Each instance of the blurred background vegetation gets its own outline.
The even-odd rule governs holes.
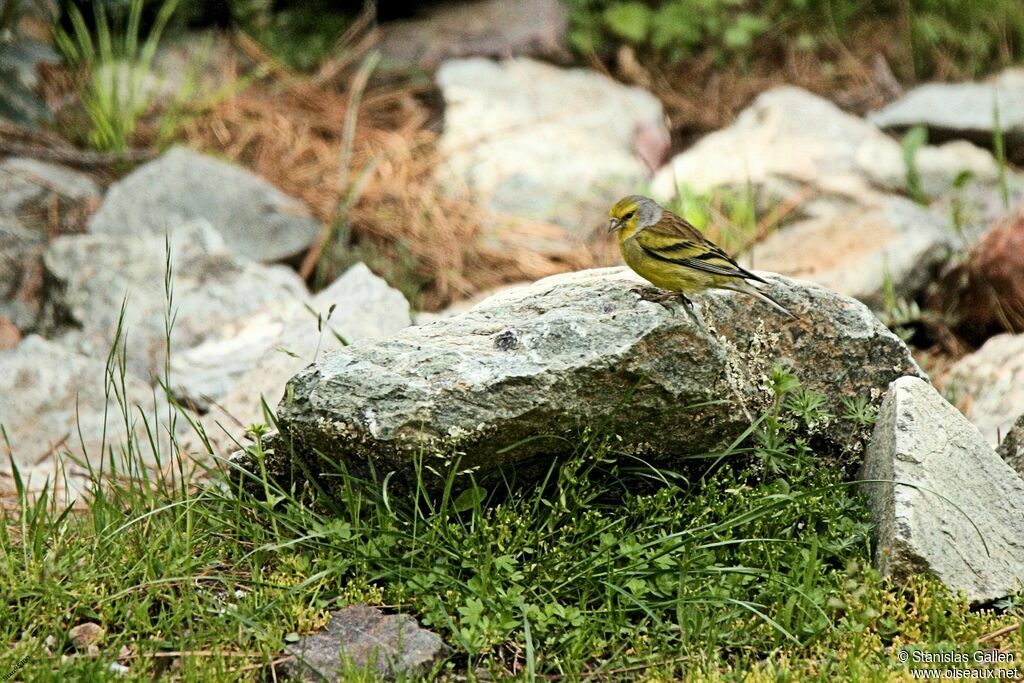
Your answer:
[[[422,309],[433,310],[513,279],[532,279],[562,270],[606,263],[609,256],[592,247],[579,261],[530,265],[525,256],[475,250],[471,236],[482,219],[475,208],[438,194],[428,183],[443,115],[439,92],[428,72],[386,72],[377,61],[366,71],[377,28],[445,6],[438,2],[378,3],[359,0],[38,0],[0,0],[0,58],[25,31],[57,49],[57,63],[40,70],[40,84],[27,89],[5,59],[0,59],[0,114],[17,123],[31,117],[77,150],[112,155],[110,164],[93,167],[113,179],[177,142],[239,162],[305,202],[326,227],[325,240],[300,271],[314,288],[332,280],[355,259],[366,261]],[[978,78],[1019,61],[1024,53],[1024,3],[1019,0],[562,0],[568,14],[570,60],[651,92],[664,104],[674,154],[709,132],[723,128],[760,93],[784,83],[822,95],[858,116],[879,108],[919,81]],[[688,216],[730,249],[741,250],[773,229],[740,197],[682,197]],[[159,63],[182,43],[183,61]],[[53,144],[34,133],[29,142]]]
[[[673,63],[710,51],[718,62],[743,64],[788,50],[860,49],[859,41],[870,34],[872,47],[880,49],[895,63],[900,78],[975,76],[1012,62],[1024,47],[1024,3],[1013,0],[564,0],[571,17],[570,45],[580,54],[610,55],[617,44],[633,45],[647,58]],[[217,0],[142,0],[143,29],[154,24],[167,5],[176,5],[171,30],[212,25],[237,27],[253,36],[286,64],[299,69],[314,68],[367,5],[357,0]],[[127,14],[139,0],[59,0],[62,27],[72,29],[70,8],[75,7],[89,20],[95,7],[112,16]],[[379,20],[404,18],[442,2],[386,3],[372,7]],[[0,12],[0,31],[13,25],[22,3],[17,0],[3,0]]]

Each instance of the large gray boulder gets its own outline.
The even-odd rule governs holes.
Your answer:
[[[372,459],[379,471],[407,473],[420,449],[445,455],[462,454],[462,465],[488,470],[539,455],[552,456],[572,451],[582,431],[603,425],[622,438],[620,447],[668,463],[688,455],[715,452],[740,435],[773,400],[765,381],[776,363],[790,367],[809,390],[820,392],[833,415],[844,414],[844,400],[862,396],[878,401],[891,380],[905,374],[921,375],[907,348],[860,303],[810,284],[770,275],[772,294],[802,319],[791,321],[749,297],[729,292],[710,292],[696,297],[696,317],[639,300],[631,290],[643,282],[626,268],[608,268],[554,276],[486,300],[465,314],[405,330],[387,339],[361,342],[324,356],[292,379],[277,412],[282,433],[318,468],[322,466],[314,451],[357,467]],[[847,454],[859,448],[858,436],[838,423],[820,434],[825,446]]]
[[[891,385],[883,402],[862,470],[876,528],[875,564],[883,574],[902,581],[920,573],[932,574],[954,591],[963,591],[973,603],[984,603],[1012,594],[1024,585],[1024,481],[993,450],[978,431],[928,383],[913,377],[901,377]]]
[[[140,235],[163,236],[168,229],[192,219],[206,219],[219,232],[228,248],[239,257],[266,262],[281,260],[298,255],[309,247],[320,232],[320,227],[301,202],[282,193],[265,180],[240,167],[183,147],[175,147],[159,158],[140,167],[111,187],[89,226],[92,233],[134,239]]]
[[[127,240],[120,236],[95,234],[60,237],[51,244],[44,257],[48,286],[40,328],[47,335],[70,349],[91,356],[105,356],[113,341],[123,301],[127,298],[125,325],[129,350],[127,365],[130,372],[144,381],[163,374],[166,351],[164,311],[169,307],[164,285],[167,260],[165,236],[142,234]],[[300,299],[309,296],[303,283],[293,271],[282,266],[266,266],[239,258],[228,251],[218,233],[206,221],[195,221],[170,229],[170,264],[174,275],[172,351],[188,349],[206,340],[233,320],[245,319],[275,301]]]

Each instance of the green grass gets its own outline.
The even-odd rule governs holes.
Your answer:
[[[269,670],[287,641],[323,626],[328,610],[360,600],[412,613],[442,636],[454,652],[435,674],[451,678],[485,670],[522,679],[676,679],[883,680],[906,670],[894,654],[901,645],[947,649],[1021,620],[1020,606],[1002,615],[969,611],[967,604],[922,576],[900,587],[881,580],[868,566],[868,518],[862,498],[836,468],[815,466],[818,455],[796,434],[823,418],[820,398],[800,388],[794,378],[778,371],[770,382],[777,396],[773,409],[754,424],[748,441],[677,471],[658,470],[617,451],[614,435],[582,433],[575,457],[550,466],[542,483],[524,486],[497,479],[472,483],[471,475],[448,475],[444,489],[429,494],[421,482],[405,490],[386,476],[357,478],[339,466],[331,476],[343,496],[329,498],[308,487],[281,489],[259,468],[242,478],[210,472],[205,482],[190,481],[180,452],[172,452],[163,476],[140,476],[136,460],[148,445],[137,443],[108,459],[85,511],[70,511],[44,495],[4,511],[0,531],[0,583],[6,587],[0,621],[0,672],[15,670],[23,680],[91,680],[114,677],[107,669],[125,647],[128,681],[149,679],[221,681],[270,679]],[[93,620],[108,630],[97,658],[75,654],[67,641],[69,628]],[[110,354],[108,379],[116,384],[124,356]],[[443,458],[423,453],[416,471],[437,469]],[[862,401],[850,414],[868,423],[873,417]],[[1021,654],[1019,630],[1001,644]],[[258,446],[248,449],[254,463],[270,456]],[[125,481],[116,475],[131,466],[138,475]]]

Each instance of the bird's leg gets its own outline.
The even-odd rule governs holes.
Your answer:
[[[657,289],[642,287],[637,287],[630,291],[638,294],[642,300],[658,303],[668,310],[673,310],[670,305],[671,300],[677,300],[683,304],[692,315],[692,301],[682,292],[672,291],[664,292]]]

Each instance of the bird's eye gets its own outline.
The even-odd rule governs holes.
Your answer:
[[[632,210],[625,214],[624,219],[627,220],[631,219],[634,215],[636,210]]]

